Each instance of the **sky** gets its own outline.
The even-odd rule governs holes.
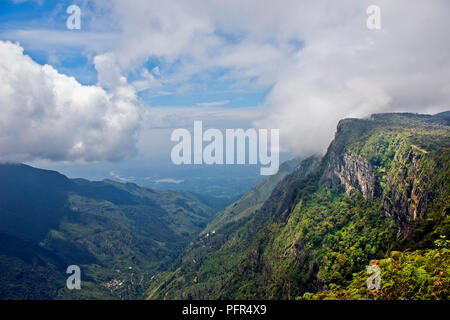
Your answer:
[[[390,0],[368,1],[361,0],[275,1],[254,0],[200,1],[75,0],[65,1],[23,0],[2,0],[0,7],[0,160],[25,162],[42,167],[66,168],[67,172],[91,177],[114,173],[124,176],[131,167],[160,167],[170,163],[171,133],[175,128],[192,128],[194,120],[202,120],[207,128],[276,128],[280,130],[281,151],[290,156],[307,156],[314,153],[323,153],[332,139],[338,120],[348,117],[366,117],[373,113],[399,111],[403,112],[434,113],[448,110],[450,94],[450,43],[447,38],[450,28],[450,2],[446,0],[394,1]],[[74,4],[81,8],[81,30],[67,29],[67,8]],[[374,30],[367,27],[369,4],[380,7],[380,28]]]

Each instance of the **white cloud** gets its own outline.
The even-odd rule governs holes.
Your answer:
[[[261,112],[250,111],[256,126],[280,129],[281,137],[280,142],[284,150],[303,155],[324,150],[332,138],[338,120],[345,117],[363,117],[376,112],[402,111],[421,112],[438,112],[446,109],[450,100],[450,43],[447,39],[450,28],[450,2],[446,0],[395,0],[381,0],[375,1],[359,0],[275,1],[271,0],[225,1],[182,0],[164,1],[115,0],[96,3],[89,15],[100,28],[81,33],[34,31],[18,31],[10,36],[26,39],[30,46],[38,46],[42,40],[49,46],[53,40],[60,46],[83,46],[92,54],[97,56],[94,61],[99,77],[99,85],[107,89],[107,94],[99,87],[80,87],[103,92],[112,106],[126,105],[135,99],[135,91],[150,90],[149,97],[199,90],[199,86],[191,81],[193,77],[214,81],[228,80],[232,83],[229,89],[245,91],[250,88],[271,88]],[[174,109],[149,111],[145,118],[157,128],[191,125],[192,121],[212,119],[211,123],[219,125],[222,113],[235,111],[211,110],[200,104],[193,108],[185,108],[183,112]],[[381,7],[381,30],[373,31],[366,28],[366,8],[370,3]],[[153,57],[160,65],[149,71],[144,62]],[[240,110],[234,123],[228,116],[227,126],[240,127]],[[139,143],[149,150],[150,132]],[[220,79],[208,77],[208,72],[222,70]],[[129,85],[123,75],[140,75]],[[41,99],[45,99],[45,94],[53,96],[44,89]]]
[[[40,65],[24,54],[21,46],[10,42],[0,41],[0,104],[1,108],[0,127],[0,161],[28,161],[40,159],[78,161],[118,160],[134,152],[139,126],[139,116],[134,91],[126,84],[112,78],[118,75],[103,72],[108,61],[103,57],[95,59],[101,75],[100,82],[109,85],[110,93],[98,86],[83,86],[73,78],[65,76],[49,65]]]
[[[168,82],[179,84],[178,90],[197,90],[189,81],[191,76],[216,69],[227,69],[222,78],[232,79],[236,84],[235,88],[244,90],[250,85],[272,86],[259,118],[254,125],[270,128],[280,128],[282,148],[297,154],[307,154],[324,150],[332,138],[338,120],[345,117],[364,117],[372,113],[393,111],[434,112],[445,110],[450,100],[450,58],[450,43],[447,39],[450,22],[447,16],[450,6],[448,0],[425,1],[380,0],[375,3],[381,8],[381,30],[373,31],[366,28],[367,8],[373,1],[349,0],[293,1],[203,1],[199,0],[162,2],[158,1],[130,1],[114,0],[111,9],[112,15],[119,24],[119,40],[113,50],[122,70],[133,68],[153,56],[166,63],[176,62],[176,71],[169,75],[161,68],[161,79],[152,78],[146,82],[147,86],[163,91]]]
[[[202,107],[207,107],[222,106],[227,104],[231,101],[227,100],[219,100],[219,101],[201,102],[200,102],[195,105]]]
[[[174,143],[170,139],[172,131],[178,128],[185,128],[189,130],[193,130],[194,121],[202,119],[204,128],[216,128],[223,130],[230,128],[248,128],[252,126],[252,121],[258,117],[259,111],[255,108],[230,108],[219,106],[209,106],[205,107],[195,106],[186,106],[184,107],[160,107],[146,108],[142,115],[143,123],[138,144],[139,156],[145,159],[170,159],[170,153]]]
[[[126,177],[122,175],[117,173],[114,171],[110,171],[109,173],[110,177],[111,177],[118,180],[122,182],[127,182],[136,180],[135,179],[135,177]]]
[[[329,20],[327,24],[313,28],[314,32],[304,34],[305,48],[297,54],[291,66],[281,72],[266,101],[266,110],[257,125],[264,127],[268,126],[280,128],[281,142],[285,149],[297,154],[305,154],[324,151],[332,137],[338,120],[347,117],[364,117],[373,113],[399,111],[432,113],[448,109],[450,98],[450,60],[448,56],[450,44],[446,39],[450,24],[446,14],[450,8],[449,1],[378,1],[382,17],[381,31],[372,31],[365,28],[365,9],[368,4],[361,2],[361,6],[347,6],[340,3],[330,4]],[[321,14],[328,16],[326,11]]]

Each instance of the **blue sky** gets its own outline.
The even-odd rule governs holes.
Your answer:
[[[0,30],[3,40],[19,41],[25,49],[25,53],[31,56],[34,60],[40,64],[50,64],[54,66],[61,72],[68,75],[76,77],[79,82],[85,84],[95,84],[97,80],[95,70],[91,62],[89,62],[87,57],[76,48],[62,48],[59,46],[52,47],[39,45],[40,39],[36,38],[25,42],[15,34],[15,32],[25,30],[31,31],[36,30],[55,30],[64,32],[68,31],[66,27],[66,21],[69,15],[66,12],[66,8],[73,3],[80,3],[80,1],[21,1],[5,0],[0,3]],[[71,31],[82,33],[85,29],[78,31]]]

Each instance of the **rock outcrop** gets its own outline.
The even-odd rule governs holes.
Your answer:
[[[430,203],[430,184],[433,179],[433,170],[425,164],[425,158],[429,155],[427,151],[414,145],[400,142],[395,156],[392,160],[389,168],[382,168],[387,170],[386,175],[377,177],[374,172],[374,166],[367,160],[363,156],[341,149],[339,153],[332,150],[329,154],[327,168],[324,175],[330,186],[342,185],[349,196],[354,190],[359,190],[366,200],[381,199],[386,215],[393,217],[398,227],[399,235],[406,237],[410,236],[419,221],[426,216],[427,207]],[[338,129],[337,135],[341,134]]]
[[[366,160],[351,153],[346,153],[341,157],[336,157],[332,159],[329,169],[328,176],[330,176],[333,184],[337,181],[344,187],[347,194],[349,194],[356,189],[360,191],[366,200],[371,200],[375,197],[377,188],[376,185],[376,181],[372,165]]]
[[[420,151],[415,153],[411,147],[410,149],[397,154],[393,162],[392,168],[387,176],[386,186],[383,195],[383,207],[386,214],[393,217],[399,227],[399,231],[403,236],[408,237],[414,229],[417,224],[426,214],[427,205],[430,199],[429,191],[429,186],[434,174],[425,169],[421,160],[426,157],[426,153]]]

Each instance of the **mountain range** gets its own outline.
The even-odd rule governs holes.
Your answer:
[[[314,155],[305,159],[295,158],[281,165],[278,173],[259,182],[239,199],[224,208],[224,202],[209,196],[177,191],[162,191],[110,180],[96,181],[68,178],[58,172],[34,168],[23,164],[0,164],[0,299],[338,299],[448,299],[450,284],[450,221],[449,217],[450,111],[435,115],[425,115],[405,113],[376,114],[366,119],[344,119],[338,123],[335,136],[324,155]],[[82,290],[66,289],[66,267],[77,264],[81,270]],[[381,288],[373,291],[366,286],[368,265],[380,267]]]
[[[128,183],[123,184],[110,180],[95,182],[82,179],[70,179],[54,171],[37,169],[23,164],[1,164],[0,169],[0,271],[0,297],[9,299],[92,298],[110,298],[129,299],[141,297],[153,276],[166,268],[188,243],[204,228],[214,215],[217,206],[213,198],[175,191],[157,191]],[[79,265],[82,272],[83,290],[70,291],[65,288],[66,268],[70,265]]]
[[[253,198],[252,191],[237,202],[231,205],[209,223],[215,230],[200,235],[185,251],[174,266],[148,289],[149,299],[427,299],[448,298],[450,254],[449,184],[450,144],[449,112],[433,116],[413,114],[376,114],[366,119],[344,119],[339,122],[335,136],[324,156],[314,156],[303,160],[297,168],[276,184],[268,197],[256,205],[246,198]],[[367,274],[366,269],[372,263],[381,269],[381,289],[375,293],[366,286]]]

